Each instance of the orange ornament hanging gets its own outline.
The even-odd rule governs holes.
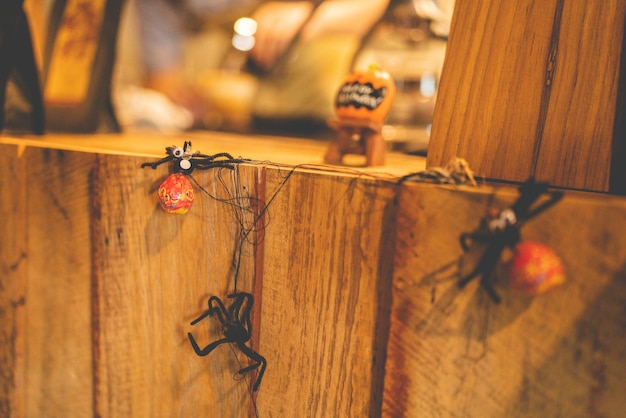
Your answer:
[[[183,214],[186,213],[194,202],[194,194],[192,186],[186,175],[182,173],[175,173],[168,176],[161,184],[158,191],[158,198],[162,209],[169,213]]]
[[[249,161],[241,158],[235,159],[229,154],[224,152],[211,155],[203,154],[198,151],[192,151],[190,141],[185,141],[184,146],[180,147],[174,146],[166,147],[166,157],[154,162],[147,162],[142,164],[141,168],[149,167],[155,169],[162,164],[172,162],[173,174],[169,175],[161,184],[158,191],[158,197],[161,208],[168,213],[183,214],[187,212],[193,203],[194,199],[194,191],[188,177],[195,169],[204,170],[219,168],[234,169],[234,165],[240,163]]]
[[[509,275],[511,287],[517,290],[530,295],[535,295],[542,294],[562,284],[565,280],[565,275],[563,263],[550,247],[542,244],[530,241],[522,241],[515,246],[512,258],[509,265]]]

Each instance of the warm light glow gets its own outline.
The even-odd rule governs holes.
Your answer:
[[[257,22],[253,19],[246,17],[241,17],[234,24],[234,31],[235,33],[232,39],[232,44],[235,49],[242,51],[249,51],[255,46],[255,40],[254,36],[257,29]]]
[[[234,29],[235,33],[247,37],[252,37],[256,33],[257,27],[257,22],[253,19],[246,17],[242,17],[237,20],[234,24]]]
[[[420,93],[425,97],[431,97],[435,95],[436,91],[436,86],[437,82],[435,74],[425,74],[421,77],[420,84]]]
[[[254,36],[244,36],[239,34],[235,34],[232,39],[232,44],[235,49],[242,51],[249,51],[253,48],[255,44],[255,40]]]

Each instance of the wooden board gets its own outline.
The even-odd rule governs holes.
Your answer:
[[[23,416],[24,382],[24,313],[26,270],[26,237],[24,233],[26,226],[26,173],[24,159],[17,159],[17,148],[10,146],[0,146],[0,165],[5,173],[0,178],[0,217],[3,221],[2,234],[0,241],[0,362],[2,369],[0,376],[0,416]]]
[[[145,417],[200,416],[247,417],[251,401],[247,381],[234,376],[247,360],[232,347],[223,345],[204,358],[195,355],[186,335],[191,331],[201,347],[223,337],[218,321],[209,317],[192,327],[189,323],[208,309],[207,300],[212,294],[224,299],[232,292],[238,252],[239,226],[232,206],[211,199],[196,187],[196,200],[189,213],[182,215],[167,214],[158,206],[156,192],[161,181],[169,174],[167,164],[156,170],[138,168],[145,159],[99,156],[95,177],[94,261],[95,311],[94,335],[95,353],[95,412],[102,417]],[[230,171],[225,169],[206,172],[194,172],[193,176],[206,191],[223,199],[230,198],[228,193],[255,194],[256,183],[255,170]],[[249,242],[243,242],[237,289],[249,292],[253,290],[255,253]]]
[[[478,175],[493,179],[523,182],[531,176],[558,186],[599,191],[609,191],[612,152],[620,153],[614,164],[620,164],[624,157],[623,130],[617,129],[617,120],[625,115],[623,98],[618,100],[618,92],[626,7],[626,1],[587,0],[572,2],[561,0],[516,0],[512,2],[489,0],[476,4],[466,1],[457,1],[455,9],[434,117],[427,162],[428,166],[441,166],[455,156],[465,158]]]
[[[390,333],[384,393],[384,417],[438,416],[443,417],[472,416],[505,417],[567,416],[571,417],[594,416],[618,417],[625,411],[624,384],[626,380],[626,341],[624,308],[626,301],[626,200],[597,195],[569,193],[559,203],[524,226],[521,238],[550,245],[565,263],[567,283],[551,293],[533,298],[508,290],[501,282],[496,288],[503,302],[495,305],[476,280],[463,289],[458,288],[459,271],[469,265],[459,245],[459,234],[473,231],[491,206],[501,209],[510,205],[517,195],[513,189],[460,190],[407,183],[400,192]],[[501,278],[504,270],[497,269]]]
[[[26,149],[22,157],[28,174],[27,193],[27,233],[28,245],[25,354],[27,359],[26,388],[26,416],[33,417],[44,416],[51,410],[58,411],[59,415],[90,414],[93,406],[91,318],[91,283],[89,279],[91,271],[91,204],[90,195],[92,168],[95,157],[91,155],[79,155],[63,151]]]
[[[276,195],[269,208],[270,221],[265,231],[263,258],[262,306],[260,352],[267,358],[268,366],[262,389],[258,397],[260,416],[353,417],[380,416],[382,382],[392,268],[395,209],[395,185],[368,176],[324,175],[297,172],[285,181],[288,170],[267,169],[265,197],[268,202]]]
[[[90,153],[135,156],[155,159],[162,158],[166,147],[188,140],[193,143],[193,148],[209,155],[222,152],[227,152],[236,157],[288,165],[309,164],[316,164],[321,166],[328,142],[320,140],[269,136],[232,134],[223,132],[193,131],[182,134],[157,134],[146,132],[128,132],[120,134],[95,134],[91,135],[69,134],[49,134],[42,136],[4,136],[0,134],[0,143],[12,144],[20,146],[38,147]],[[351,167],[361,172],[384,173],[403,175],[425,169],[425,158],[391,151],[387,155],[387,164],[382,167]],[[348,159],[350,164],[360,164],[364,159]],[[326,166],[330,171],[334,170],[335,166]]]
[[[18,156],[17,146],[2,146],[2,165],[7,174],[0,180],[5,206],[2,218],[7,228],[7,239],[0,251],[3,261],[3,291],[2,312],[8,316],[1,321],[8,331],[6,344],[1,344],[10,354],[5,353],[7,379],[14,378],[14,385],[7,381],[2,386],[15,391],[11,411],[3,416],[41,417],[54,410],[59,416],[88,415],[92,412],[91,287],[89,276],[91,271],[90,206],[89,188],[93,155],[85,155],[75,158],[63,151],[30,149]]]

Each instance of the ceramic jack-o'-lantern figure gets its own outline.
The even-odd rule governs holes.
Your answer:
[[[345,154],[352,154],[365,155],[367,166],[385,165],[385,144],[381,133],[383,124],[390,110],[395,97],[396,89],[395,83],[391,75],[375,66],[371,66],[367,71],[356,71],[348,75],[339,89],[335,103],[335,113],[338,119],[332,119],[328,121],[329,126],[337,132],[337,136],[329,145],[325,157],[325,162],[329,164],[341,164]]]

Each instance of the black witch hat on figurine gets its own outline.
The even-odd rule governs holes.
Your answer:
[[[23,8],[23,0],[2,0],[0,4],[0,106],[0,131],[5,130],[18,133],[31,133],[42,134],[44,130],[44,116],[43,103],[38,72],[35,60],[32,41],[29,28],[28,20]]]

